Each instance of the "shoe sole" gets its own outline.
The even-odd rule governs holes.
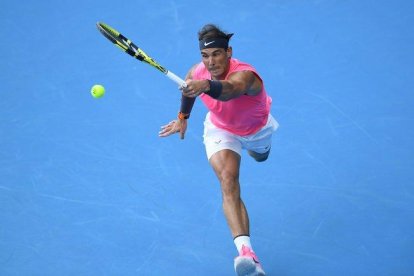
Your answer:
[[[237,257],[234,264],[235,270],[238,276],[265,276],[265,273],[261,270],[263,269],[259,268],[252,258],[244,257]]]

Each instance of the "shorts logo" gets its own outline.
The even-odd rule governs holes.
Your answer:
[[[220,144],[222,140],[220,139],[213,142],[218,145],[219,144]]]

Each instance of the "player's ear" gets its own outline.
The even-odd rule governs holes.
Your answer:
[[[233,47],[229,46],[226,51],[227,57],[227,58],[231,58],[232,56],[232,48]]]

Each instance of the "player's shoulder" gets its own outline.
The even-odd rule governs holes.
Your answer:
[[[208,75],[209,73],[203,62],[201,62],[196,64],[191,68],[192,76],[195,78],[202,78],[207,76],[205,76],[206,74]]]
[[[237,59],[231,58],[230,63],[230,71],[229,76],[231,75],[235,75],[239,74],[239,76],[244,75],[242,76],[252,80],[256,78],[261,82],[263,81],[262,80],[259,74],[256,70],[251,64],[241,61]]]
[[[190,66],[190,69],[188,70],[187,77],[188,78],[193,78],[194,73],[196,70],[196,69],[199,65],[199,63],[194,64],[191,68]]]
[[[250,64],[246,62],[233,58],[231,58],[230,63],[230,67],[234,69],[235,70],[241,71],[250,70],[255,71],[255,68]]]

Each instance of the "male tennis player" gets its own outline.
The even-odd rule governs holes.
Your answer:
[[[271,99],[266,92],[261,78],[253,67],[232,57],[232,49],[229,45],[229,41],[233,34],[226,34],[215,25],[207,24],[198,33],[202,61],[191,68],[186,77],[187,88],[182,88],[182,95],[180,111],[177,119],[162,127],[159,136],[165,137],[179,132],[182,140],[187,128],[187,122],[196,97],[200,97],[209,110],[204,121],[204,141],[206,152],[209,162],[220,181],[221,187],[224,213],[239,254],[234,261],[235,270],[238,275],[265,275],[258,258],[254,252],[250,241],[249,220],[246,208],[240,196],[239,174],[242,149],[246,149],[250,156],[259,162],[265,161],[269,156],[272,133],[277,129],[278,124],[270,113]]]

